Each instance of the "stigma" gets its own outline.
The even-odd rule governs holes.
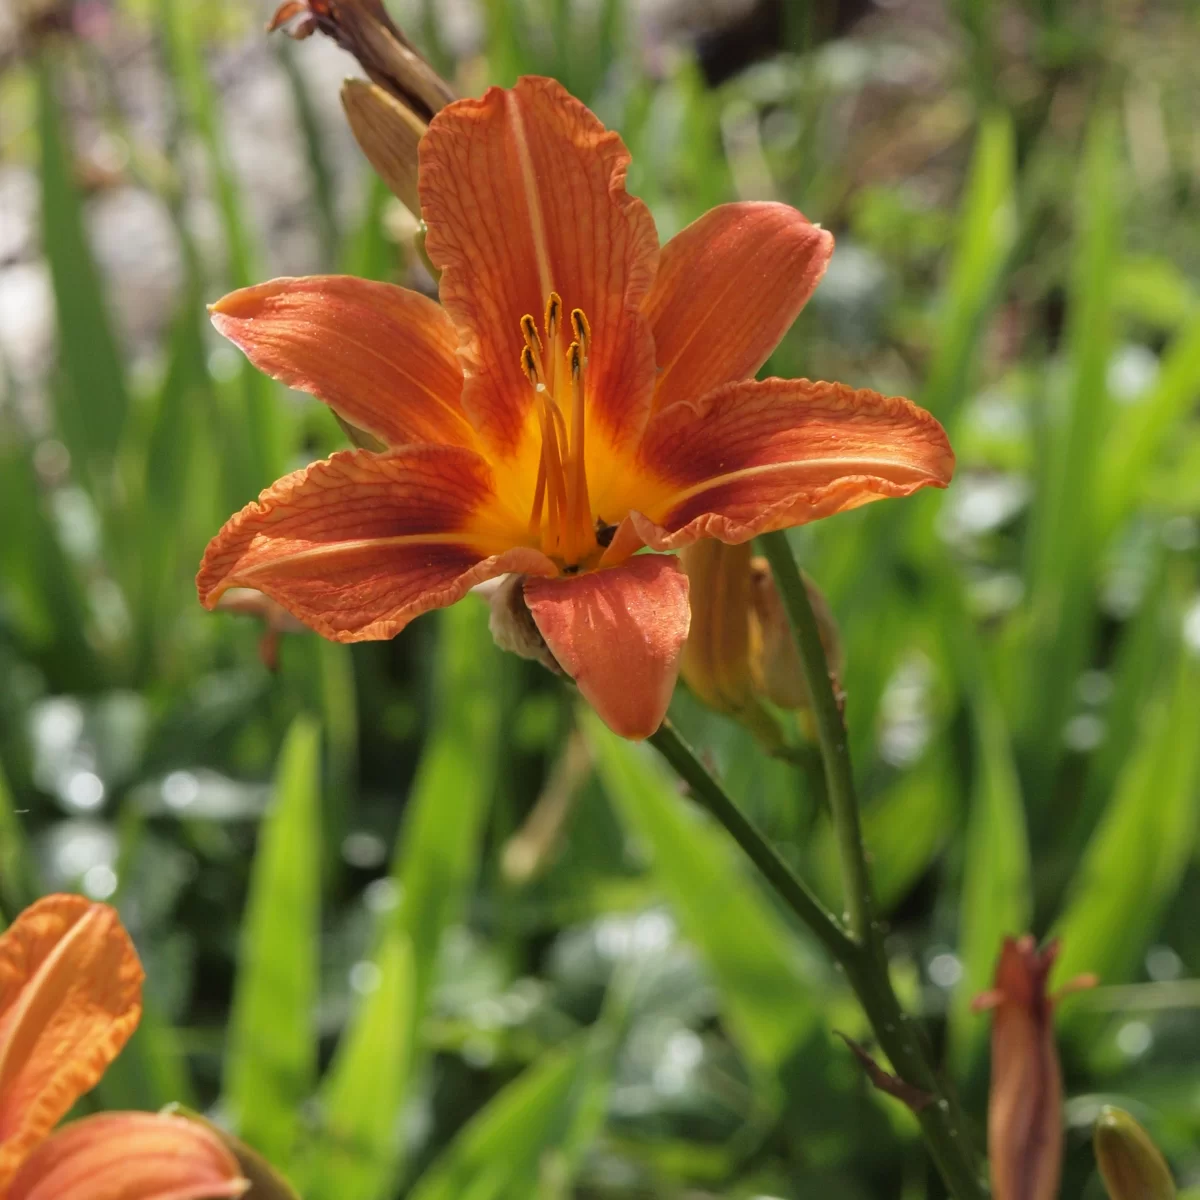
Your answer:
[[[525,315],[520,322],[524,342],[520,365],[534,392],[536,416],[540,433],[541,450],[529,524],[530,534],[544,552],[568,571],[577,570],[595,556],[599,548],[588,493],[585,438],[587,385],[587,366],[591,333],[586,316],[578,307],[570,312],[569,326],[564,325],[562,299],[553,291],[547,300],[541,332],[533,316]]]

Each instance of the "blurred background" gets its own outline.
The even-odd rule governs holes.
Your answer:
[[[259,376],[208,329],[204,302],[272,275],[338,270],[432,288],[411,250],[412,221],[371,176],[341,116],[336,89],[358,66],[329,42],[263,35],[271,6],[258,0],[7,0],[0,12],[0,912],[8,919],[40,892],[75,888],[118,905],[146,961],[148,1011],[136,1039],[83,1107],[157,1107],[175,1099],[213,1112],[289,1172],[305,1200],[604,1198],[914,1199],[942,1194],[908,1113],[874,1093],[834,1030],[871,1042],[846,983],[648,753],[596,733],[549,675],[492,647],[481,601],[418,621],[393,642],[343,647],[291,630],[276,612],[206,614],[191,581],[206,540],[267,482],[344,444],[326,409]],[[1116,1100],[1144,1122],[1200,1196],[1200,420],[1200,11],[1189,0],[412,0],[392,13],[464,95],[531,71],[555,75],[623,134],[635,157],[629,185],[652,206],[663,240],[714,204],[737,198],[786,200],[837,234],[831,270],[767,369],[910,395],[946,423],[960,460],[950,492],[868,507],[795,533],[798,556],[827,594],[845,640],[847,716],[897,985],[929,1029],[984,1138],[987,1019],[969,1014],[1007,931],[1062,937],[1061,981],[1094,970],[1102,985],[1062,1006],[1068,1135],[1064,1198],[1102,1196],[1086,1139],[1100,1103]],[[810,773],[763,757],[750,736],[679,689],[672,716],[786,856],[839,904],[831,831]]]

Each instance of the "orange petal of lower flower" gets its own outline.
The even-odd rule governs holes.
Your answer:
[[[349,422],[375,435],[387,446],[410,442],[473,445],[476,437],[461,407],[463,376],[456,357],[457,335],[442,308],[418,293],[391,285],[345,276],[283,278],[235,291],[210,307],[215,328],[246,353],[253,365],[286,385],[316,395]]]
[[[723,385],[695,405],[680,402],[658,413],[649,424],[639,457],[645,476],[630,484],[632,520],[646,544],[660,550],[679,547],[706,535],[737,544],[766,531],[802,524],[885,497],[904,496],[926,486],[946,487],[953,473],[954,457],[942,427],[931,415],[906,400],[835,383],[772,379]]]
[[[43,1144],[28,1158],[5,1194],[5,1200],[221,1200],[242,1196],[251,1185],[242,1175],[236,1159],[208,1129],[183,1117],[132,1112],[104,1113],[68,1124]]]
[[[454,603],[479,581],[509,571],[552,576],[558,569],[541,552],[518,545],[526,534],[522,519],[507,517],[494,491],[491,469],[482,457],[462,447],[410,446],[385,454],[344,451],[280,480],[228,522],[208,546],[197,579],[200,600],[211,609],[229,587],[252,587],[266,594],[311,628],[334,641],[390,639],[418,614]]]
[[[718,206],[691,224],[664,245],[654,286],[645,303],[655,339],[659,376],[654,399],[655,411],[679,400],[697,400],[719,385],[754,376],[805,305],[827,267],[833,248],[833,237],[792,208],[778,203],[743,202]]]
[[[131,942],[113,909],[76,895],[52,895],[41,900],[22,912],[0,939],[0,1195],[23,1159],[84,1092],[92,1088],[130,1036],[140,1017],[143,971]]]
[[[655,372],[653,339],[640,305],[654,277],[658,247],[654,223],[645,205],[625,192],[625,177],[630,157],[620,138],[553,80],[526,76],[512,90],[490,89],[482,99],[452,103],[435,117],[420,146],[420,195],[428,230],[425,250],[442,273],[439,296],[460,332],[460,357],[467,372],[464,405],[496,454],[507,458],[521,445],[534,395],[521,366],[521,317],[529,313],[540,327],[549,293],[556,290],[563,302],[565,331],[558,353],[566,355],[571,309],[582,308],[592,328],[587,370],[589,418],[603,425],[614,445],[636,439],[648,414]]]
[[[622,736],[641,740],[654,732],[663,720],[672,695],[689,626],[688,579],[675,558],[661,555],[636,556],[622,566],[562,579],[526,581],[524,598],[546,643],[563,670],[574,679],[583,695],[612,730]]]

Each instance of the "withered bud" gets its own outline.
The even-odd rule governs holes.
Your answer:
[[[490,606],[489,629],[497,646],[503,650],[540,663],[556,674],[563,673],[541,634],[525,601],[524,592],[525,575],[508,574],[478,587],[476,591],[487,599]]]
[[[395,98],[415,116],[427,124],[438,111],[456,98],[450,86],[419,53],[416,48],[392,22],[381,0],[287,0],[277,10],[267,27],[269,32],[288,25],[291,37],[302,40],[315,32],[323,33],[356,58],[370,79]]]
[[[421,216],[418,191],[418,146],[428,124],[379,85],[359,79],[346,79],[341,90],[342,105],[354,136],[371,165],[395,196],[416,216]]]
[[[1111,1106],[1105,1106],[1101,1111],[1094,1128],[1094,1151],[1102,1178],[1111,1200],[1175,1200],[1176,1190],[1171,1173],[1162,1155],[1145,1130],[1129,1113]]]

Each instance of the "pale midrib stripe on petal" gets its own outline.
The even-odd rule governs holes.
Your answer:
[[[67,930],[19,992],[16,1007],[6,1023],[7,1034],[0,1048],[0,1099],[27,1065],[40,1031],[40,1004],[45,1002],[44,988],[61,983],[56,977],[75,947],[91,930],[103,910],[93,905]],[[68,991],[71,981],[62,979],[62,991]],[[26,1027],[35,1022],[32,1029]]]
[[[690,487],[674,492],[657,506],[664,512],[670,511],[683,502],[695,496],[731,483],[777,473],[810,469],[819,470],[834,466],[845,468],[840,475],[846,478],[860,476],[881,478],[889,482],[898,482],[892,477],[899,471],[909,473],[913,480],[933,478],[931,472],[907,463],[889,459],[849,457],[825,457],[818,459],[792,460],[746,468],[707,478]],[[825,486],[838,480],[834,479],[821,484]]]
[[[396,535],[391,537],[344,540],[313,546],[284,555],[275,556],[247,567],[233,569],[230,574],[241,580],[279,566],[307,560],[340,555],[365,549],[407,545],[448,545],[473,547],[483,549],[485,558],[513,547],[485,535],[449,532],[437,534]]]

